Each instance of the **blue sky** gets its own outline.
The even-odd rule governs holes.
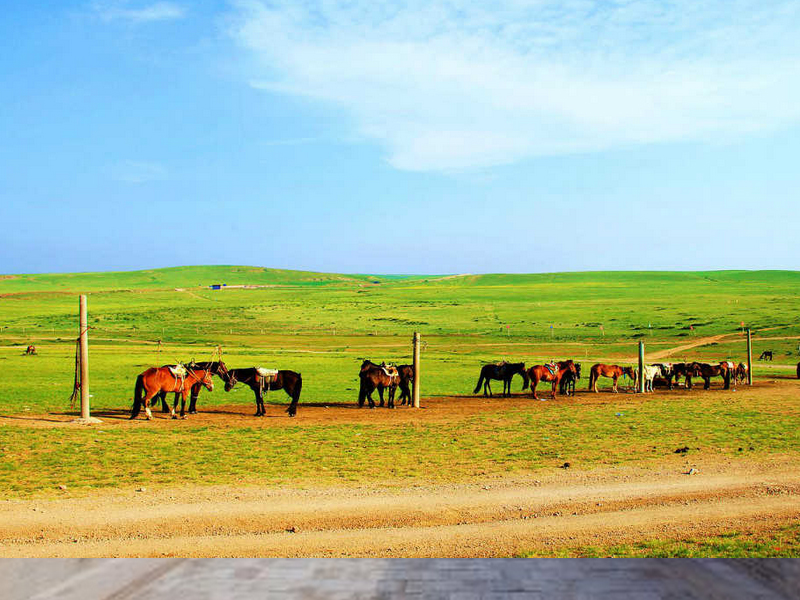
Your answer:
[[[420,1],[389,3],[298,0],[294,2],[36,2],[4,5],[0,70],[0,221],[0,273],[117,270],[193,264],[243,264],[342,272],[423,273],[508,272],[623,269],[800,268],[800,3],[795,1],[641,0],[594,1],[502,0],[493,3]]]

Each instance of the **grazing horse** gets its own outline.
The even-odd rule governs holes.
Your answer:
[[[24,353],[26,355],[37,355],[37,350],[35,346],[36,345],[30,344],[32,345],[28,345]]]
[[[561,381],[567,372],[576,377],[577,371],[574,362],[570,360],[554,363],[550,363],[554,366],[550,367],[543,365],[534,365],[527,370],[528,379],[529,379],[533,398],[537,400],[536,389],[539,381],[552,382],[552,399],[556,399],[556,392]]]
[[[763,360],[765,361],[767,360],[772,361],[773,359],[773,351],[769,350],[766,350],[761,353],[759,360]]]
[[[378,365],[368,360],[363,360],[359,373],[360,383],[358,402],[358,406],[362,407],[367,400],[371,409],[376,407],[371,395],[377,388],[381,407],[384,405],[383,390],[388,388],[388,408],[395,408],[394,398],[396,390],[400,382],[400,376],[397,368],[393,366],[384,364]]]
[[[524,363],[510,363],[502,362],[498,364],[490,364],[484,365],[481,369],[478,382],[473,392],[475,394],[479,393],[481,387],[483,384],[484,392],[484,396],[493,397],[490,384],[490,379],[503,380],[503,396],[508,397],[511,393],[511,382],[515,374],[520,374],[523,378],[523,385],[522,390],[528,389],[529,381],[528,375]]]
[[[182,377],[174,375],[168,367],[150,368],[138,376],[136,380],[134,395],[134,402],[131,413],[130,419],[134,419],[139,413],[143,404],[148,420],[152,419],[152,413],[150,409],[150,400],[162,391],[176,393],[174,405],[171,412],[173,419],[177,418],[176,411],[179,394],[181,399],[181,418],[185,418],[185,408],[187,392],[198,382],[211,391],[213,390],[212,374],[210,370],[196,368],[194,364],[184,365],[187,373]]]
[[[400,405],[407,405],[410,407],[412,404],[412,400],[410,386],[413,382],[414,372],[413,365],[398,365],[397,368],[400,379],[399,383],[399,387],[401,394],[399,398],[400,402]]]
[[[225,383],[229,382],[231,376],[224,362],[220,361],[214,361],[212,362],[206,362],[192,363],[195,367],[203,369],[208,369],[212,374],[220,377]],[[190,402],[188,410],[188,414],[197,414],[196,403],[202,388],[201,384],[198,382],[191,386],[191,393]],[[166,399],[167,391],[160,391],[151,403],[155,407],[160,399],[162,406],[162,412],[169,412],[169,407]],[[177,365],[164,365],[164,367],[174,367]]]
[[[712,377],[718,376],[723,378],[724,384],[723,389],[729,389],[731,380],[732,370],[727,362],[722,362],[715,365],[704,363],[693,362],[689,366],[693,376],[700,377],[704,380],[704,384],[703,389],[710,389],[710,381]]]
[[[575,395],[575,391],[576,381],[580,379],[581,375],[581,363],[577,362],[575,364],[576,373],[574,374],[570,371],[566,372],[562,378],[559,385],[559,393],[563,395]]]
[[[260,375],[256,367],[228,369],[229,379],[225,386],[225,392],[230,392],[238,381],[253,389],[257,409],[255,416],[259,417],[265,415],[265,409],[262,392],[283,389],[292,400],[286,411],[290,417],[296,416],[298,403],[302,388],[302,377],[300,373],[289,370],[278,370],[273,379]]]
[[[635,380],[634,371],[632,367],[624,367],[617,365],[608,365],[600,363],[591,366],[588,389],[597,393],[597,383],[600,376],[613,378],[613,383],[612,392],[618,393],[618,379],[622,376],[627,376]]]

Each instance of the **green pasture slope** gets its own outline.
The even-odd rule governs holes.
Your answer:
[[[800,417],[795,401],[785,393],[778,399],[711,393],[687,402],[679,395],[646,402],[625,393],[598,404],[532,403],[530,409],[490,412],[455,422],[397,425],[338,424],[309,426],[302,423],[303,403],[355,403],[360,359],[409,361],[411,333],[419,330],[427,344],[423,352],[423,397],[472,394],[481,362],[503,359],[531,362],[568,356],[590,363],[596,359],[633,360],[638,340],[644,339],[649,353],[709,336],[731,336],[681,353],[678,358],[741,359],[744,346],[737,329],[742,320],[756,332],[755,351],[774,349],[775,364],[758,363],[755,375],[787,373],[796,361],[800,329],[800,272],[580,273],[525,275],[400,276],[339,275],[217,265],[122,273],[25,275],[0,277],[0,414],[20,419],[20,425],[0,424],[0,493],[7,495],[52,494],[58,483],[68,483],[70,491],[94,487],[212,483],[307,485],[344,482],[455,479],[556,466],[569,459],[578,469],[601,464],[672,457],[675,447],[686,445],[733,456],[763,452],[794,453],[800,451]],[[304,384],[298,419],[267,428],[195,426],[190,421],[173,429],[96,427],[24,427],[28,416],[65,411],[72,386],[78,293],[89,294],[91,388],[95,410],[129,409],[135,376],[148,366],[192,358],[207,359],[215,345],[222,345],[228,365],[290,368],[303,372]],[[240,387],[227,394],[218,387],[213,393],[203,392],[200,408],[235,403],[252,404],[252,392]],[[36,343],[40,355],[28,358],[21,354],[26,344]],[[269,402],[285,402],[282,392],[270,394]],[[215,283],[228,285],[218,292],[208,288]],[[267,414],[279,413],[283,407],[270,406]],[[93,469],[83,468],[88,456]]]

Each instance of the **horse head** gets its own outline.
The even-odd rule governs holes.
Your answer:
[[[628,367],[623,367],[623,375],[627,375],[629,377],[633,380],[637,380],[638,374],[638,370],[633,367],[627,366]]]
[[[581,363],[577,362],[578,363],[574,363],[575,371],[575,376],[578,381],[581,377]]]
[[[227,371],[227,380],[225,380],[225,384],[224,389],[227,392],[231,391],[236,384],[237,383],[237,379],[234,373]]]

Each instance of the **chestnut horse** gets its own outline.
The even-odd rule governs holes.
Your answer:
[[[162,391],[176,393],[175,401],[171,413],[173,419],[177,418],[176,411],[179,393],[181,398],[181,417],[185,419],[185,409],[187,393],[193,385],[199,382],[211,392],[213,389],[212,374],[210,370],[196,368],[195,364],[185,365],[187,373],[184,378],[173,375],[169,368],[163,367],[158,368],[154,367],[148,369],[137,377],[134,394],[134,402],[131,413],[130,420],[137,417],[143,404],[148,420],[152,419],[152,413],[150,409],[150,400]]]
[[[194,368],[205,369],[210,370],[211,374],[219,376],[227,384],[230,380],[231,376],[225,364],[221,360],[210,362],[192,362]],[[190,402],[188,410],[188,414],[197,414],[196,403],[203,385],[199,382],[195,382],[191,387]],[[167,391],[161,391],[151,402],[152,407],[156,407],[159,400],[162,405],[162,412],[169,412],[169,407],[166,398]],[[164,365],[164,367],[170,366],[174,367],[175,365]],[[176,393],[176,402],[178,398]]]
[[[534,365],[527,370],[527,374],[530,382],[532,397],[537,400],[536,389],[539,381],[552,382],[552,399],[556,399],[556,391],[562,379],[566,373],[571,373],[573,377],[577,377],[577,371],[574,362],[570,360],[555,363],[557,368],[552,372],[544,365]]]
[[[599,363],[592,366],[590,372],[588,389],[594,392],[598,392],[597,387],[597,383],[600,376],[612,378],[613,382],[612,392],[617,393],[618,379],[622,376],[627,376],[635,380],[635,375],[632,367],[624,367],[617,365],[608,365]]]
[[[490,364],[484,365],[481,369],[478,382],[473,392],[475,394],[479,393],[481,387],[483,384],[484,392],[484,396],[493,396],[490,384],[490,379],[503,380],[503,396],[508,397],[511,393],[511,382],[515,374],[520,374],[523,378],[523,385],[522,390],[528,389],[529,381],[528,376],[524,363],[510,363],[502,362],[498,364]]]

